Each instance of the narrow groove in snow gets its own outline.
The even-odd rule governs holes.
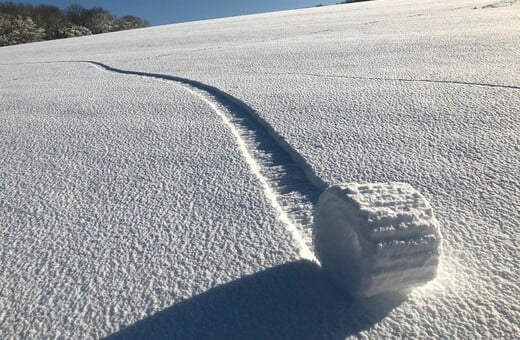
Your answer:
[[[90,61],[77,61],[87,63],[103,71],[154,79],[169,82],[174,82],[180,85],[193,95],[207,104],[222,120],[234,137],[240,151],[253,174],[259,181],[267,198],[279,218],[293,238],[301,257],[313,261],[318,262],[312,250],[312,237],[313,209],[322,190],[327,185],[314,175],[309,166],[297,152],[293,149],[249,107],[244,103],[214,87],[192,80],[173,76],[117,69],[98,62]]]
[[[261,74],[282,75],[289,75],[304,76],[324,78],[338,78],[358,80],[386,81],[406,82],[417,83],[424,83],[443,84],[477,86],[497,88],[512,89],[519,90],[520,86],[502,84],[484,83],[464,81],[452,80],[419,79],[401,78],[373,77],[353,76],[345,75],[323,74],[316,73],[284,72],[265,72]]]
[[[338,78],[358,80],[381,81],[407,82],[416,83],[427,83],[453,85],[461,85],[485,87],[511,89],[516,90],[520,90],[520,85],[499,84],[467,81],[451,80],[422,79],[404,78],[377,77],[375,76],[370,77],[360,76],[355,76],[340,74],[326,74],[316,73],[294,72],[248,72],[248,74],[279,75],[304,76],[323,78]],[[205,88],[211,88],[214,90],[221,92],[221,94],[229,96],[229,95],[211,86],[185,78],[155,74],[150,74],[151,77],[164,77],[177,78],[170,80],[201,85]],[[133,73],[123,70],[118,70],[98,62],[90,61],[58,61],[64,63],[86,62],[92,64],[97,64],[106,70],[122,73]],[[9,63],[0,63],[0,66],[21,65],[44,64],[53,64],[57,62],[53,61],[41,61],[39,62]],[[160,55],[147,57],[146,59],[156,58],[169,55],[168,53],[164,55]],[[134,72],[138,74],[142,72]]]

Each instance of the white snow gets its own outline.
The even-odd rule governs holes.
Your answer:
[[[517,236],[520,179],[519,144],[520,118],[520,6],[518,2],[486,0],[425,1],[397,0],[368,2],[189,23],[0,48],[0,338],[67,337],[138,336],[189,338],[266,338],[421,337],[512,338],[519,334],[519,247]],[[311,249],[312,211],[320,192],[332,183],[407,182],[429,201],[442,229],[443,251],[437,279],[407,295],[353,300],[330,282],[315,263],[301,260]],[[391,233],[385,224],[377,233]]]
[[[314,228],[315,249],[325,272],[353,296],[366,297],[384,293],[405,291],[424,284],[436,277],[440,253],[441,241],[438,223],[429,204],[421,194],[405,183],[367,183],[363,184],[353,183],[333,185],[325,190],[321,195],[315,211]]]

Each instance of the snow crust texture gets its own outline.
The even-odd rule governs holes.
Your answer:
[[[240,151],[249,165],[252,172],[261,183],[267,197],[292,236],[297,246],[301,257],[313,261],[317,260],[312,251],[312,216],[313,206],[317,200],[324,182],[316,177],[305,160],[289,145],[252,109],[238,99],[213,87],[194,80],[173,76],[118,69],[98,62],[86,62],[101,70],[121,75],[127,75],[184,85],[187,91],[207,103],[221,119],[234,136]]]
[[[440,253],[441,243],[438,223],[433,215],[432,208],[422,195],[406,183],[392,183],[364,184],[353,183],[333,185],[322,193],[315,211],[314,241],[317,254],[325,271],[330,276],[353,296],[366,297],[388,292],[403,291],[425,284],[436,276]]]
[[[6,160],[0,168],[0,338],[98,338],[106,336],[149,315],[217,286],[299,257],[298,250],[267,198],[258,179],[252,174],[230,131],[207,103],[180,86],[103,72],[83,63],[48,65],[41,69],[27,69],[22,66],[5,67],[0,74],[15,80],[8,86],[2,86],[0,158]],[[277,251],[260,251],[273,248]]]
[[[0,48],[0,338],[98,338],[118,332],[128,339],[140,334],[186,338],[285,338],[467,338],[514,339],[520,334],[518,222],[520,218],[520,67],[520,2],[509,0],[397,0],[375,1],[180,24]],[[310,246],[313,207],[318,193],[333,183],[408,183],[428,200],[442,229],[442,257],[436,279],[400,298],[378,296],[351,300],[311,263],[298,261]],[[126,73],[100,71],[84,61],[94,61]]]

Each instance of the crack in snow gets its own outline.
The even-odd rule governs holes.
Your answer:
[[[338,78],[360,80],[394,81],[403,82],[410,82],[440,84],[444,84],[476,86],[509,89],[520,90],[520,85],[497,84],[489,83],[483,83],[466,81],[450,80],[421,79],[401,78],[379,77],[370,77],[328,74],[295,72],[246,72],[249,74],[282,75],[294,75],[327,78]],[[71,60],[67,61],[44,61],[36,62],[14,63],[0,63],[1,66],[39,64],[68,63],[84,62],[94,64],[98,64],[107,70],[115,72],[129,74],[133,72],[135,75],[139,75],[147,76],[142,72],[138,72],[119,70],[97,62],[91,61],[76,61]],[[221,94],[229,95],[213,87],[190,79],[173,76],[155,74],[151,73],[147,77],[162,78],[168,78],[171,80],[189,84],[196,87],[203,86],[205,91],[209,88],[217,91]],[[163,55],[151,56],[142,59],[150,59],[169,55],[168,53]],[[117,60],[121,62],[125,60]]]
[[[408,82],[429,83],[433,83],[461,85],[479,86],[488,87],[511,89],[520,89],[520,86],[512,85],[499,84],[485,83],[471,82],[452,80],[443,80],[421,79],[398,78],[376,77],[350,76],[346,75],[331,75],[315,73],[286,72],[285,72],[269,72],[261,74],[282,75],[294,75],[307,76],[327,78],[339,78],[361,80],[367,80],[390,81]]]
[[[99,62],[91,61],[76,61],[90,64],[102,71],[155,79],[161,81],[174,82],[180,85],[190,93],[204,102],[219,116],[235,138],[236,143],[250,170],[260,183],[266,197],[277,214],[279,220],[285,225],[286,229],[295,241],[300,257],[311,261],[318,262],[312,250],[312,238],[313,208],[321,191],[326,185],[322,180],[316,177],[304,159],[279,136],[250,108],[246,104],[214,87],[189,79],[174,76],[117,69]]]
[[[504,0],[500,1],[487,5],[480,7],[483,9],[493,8],[508,7],[515,5],[518,1],[519,0]]]

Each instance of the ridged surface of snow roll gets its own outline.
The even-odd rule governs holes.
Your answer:
[[[388,183],[364,184],[353,183],[333,185],[322,193],[315,211],[314,238],[316,252],[325,272],[353,296],[366,297],[393,291],[405,291],[428,282],[436,276],[441,250],[441,240],[438,223],[433,214],[431,206],[419,192],[406,183],[392,182]]]

